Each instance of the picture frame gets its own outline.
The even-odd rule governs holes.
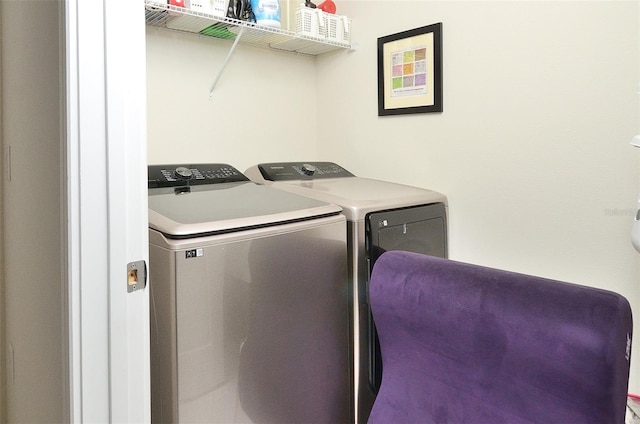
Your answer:
[[[443,112],[442,66],[442,23],[437,23],[378,38],[378,116]]]

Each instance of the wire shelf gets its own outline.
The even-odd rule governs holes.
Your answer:
[[[352,49],[351,44],[337,42],[295,33],[290,31],[258,25],[253,23],[197,11],[151,0],[145,0],[145,17],[147,25],[175,31],[184,32],[222,39],[233,40],[240,35],[240,44],[269,48],[275,50],[313,56],[340,49]]]

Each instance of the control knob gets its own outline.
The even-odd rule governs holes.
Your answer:
[[[301,169],[305,175],[310,176],[314,175],[316,173],[317,169],[318,168],[313,165],[309,164],[303,164],[301,167]]]
[[[187,180],[192,178],[193,174],[191,170],[189,168],[185,167],[177,167],[174,172],[175,176],[179,179],[183,179]]]

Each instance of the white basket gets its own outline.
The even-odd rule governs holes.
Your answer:
[[[330,14],[318,9],[314,9],[303,6],[299,6],[296,11],[296,35],[303,35],[320,39],[342,43],[349,43],[351,38],[351,19],[345,16]]]
[[[189,0],[186,7],[194,11],[219,17],[226,17],[228,4],[228,0]]]
[[[321,37],[319,16],[322,11],[302,6],[299,6],[296,11],[296,34],[319,38]]]
[[[212,0],[212,6],[213,10],[212,12],[213,16],[226,17],[228,9],[228,5],[229,1],[227,0]]]
[[[351,19],[346,16],[328,14],[324,13],[326,25],[325,28],[325,38],[329,41],[333,41],[341,43],[345,42],[349,44],[351,37]]]

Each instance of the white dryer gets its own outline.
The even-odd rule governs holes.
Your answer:
[[[287,422],[346,423],[352,414],[350,392],[349,306],[347,289],[346,220],[338,206],[253,183],[236,169],[226,164],[196,164],[192,165],[156,165],[148,167],[151,319],[151,367],[152,421],[159,423],[197,422],[218,423],[282,423]]]
[[[349,261],[349,278],[351,290],[354,358],[353,374],[354,386],[354,420],[359,423],[366,423],[379,386],[383,370],[375,328],[368,303],[368,288],[369,277],[375,261],[386,250],[404,250],[441,257],[448,257],[447,230],[447,197],[436,191],[378,180],[358,177],[334,162],[285,162],[259,164],[246,170],[245,175],[254,181],[280,190],[305,196],[341,206],[347,220],[347,237]]]

